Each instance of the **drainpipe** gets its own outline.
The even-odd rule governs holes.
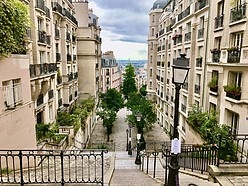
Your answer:
[[[209,2],[208,17],[207,33],[206,36],[207,40],[206,41],[205,55],[204,57],[205,59],[204,68],[203,81],[206,81],[205,80],[207,72],[206,63],[207,57],[207,53],[206,49],[208,49],[208,37],[209,33],[210,21],[211,16],[210,15],[211,11],[209,10],[211,10],[210,5],[211,5],[211,1],[207,1]],[[204,100],[206,99],[202,99],[206,97],[206,93],[205,88],[206,87],[204,83],[206,82],[204,82],[203,85],[202,98],[201,103],[203,107],[204,104],[204,111],[205,109]]]

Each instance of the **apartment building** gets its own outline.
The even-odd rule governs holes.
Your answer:
[[[172,82],[172,71],[171,66],[176,58],[180,56],[180,53],[185,53],[190,63],[190,71],[187,79],[180,92],[179,123],[179,135],[182,142],[191,143],[198,143],[200,139],[191,127],[187,123],[187,118],[189,109],[193,104],[207,112],[214,108],[219,114],[219,124],[226,124],[230,126],[233,134],[248,132],[248,127],[244,124],[248,121],[247,112],[247,100],[246,96],[247,88],[243,85],[247,75],[247,32],[247,14],[246,7],[247,1],[241,1],[221,0],[217,1],[197,0],[171,0],[167,2],[159,14],[157,9],[152,8],[149,15],[150,19],[150,28],[148,42],[148,90],[151,93],[155,86],[157,109],[158,123],[171,135],[173,130],[174,102],[174,97],[175,91]]]
[[[77,70],[76,45],[76,36],[77,22],[74,16],[75,12],[71,1],[36,0],[37,1],[30,1],[30,9],[31,21],[35,26],[31,27],[32,49],[31,54],[30,52],[31,60],[30,66],[31,90],[32,100],[34,101],[35,109],[36,123],[53,123],[56,118],[57,111],[65,110],[69,110],[71,105],[78,99],[78,84],[77,80],[78,74]]]
[[[104,53],[103,52],[102,61],[102,83],[103,93],[107,93],[105,92],[109,89],[115,88],[117,91],[120,91],[121,81],[122,83],[121,76],[121,72],[117,62],[114,56],[114,55],[113,51],[108,51]]]
[[[29,55],[24,53],[25,54],[13,54],[8,58],[0,60],[0,149],[36,149],[36,139],[35,126],[34,107],[33,102],[31,96],[30,83],[29,65],[31,60]],[[28,41],[29,47],[31,50],[31,41],[29,36]],[[28,6],[30,3],[30,1],[22,1]]]
[[[151,41],[150,43],[148,55],[153,57],[157,61],[153,61],[155,68],[152,76],[157,80],[152,83],[156,82],[156,96],[158,123],[171,135],[173,130],[174,110],[174,100],[175,88],[172,82],[172,70],[171,66],[176,58],[180,56],[181,53],[185,53],[190,62],[190,71],[187,79],[180,92],[179,125],[178,129],[180,138],[183,143],[196,143],[201,141],[193,130],[187,123],[188,111],[191,105],[196,105],[201,108],[205,106],[204,101],[206,97],[204,84],[205,76],[205,61],[208,29],[209,7],[208,1],[203,0],[199,1],[187,0],[173,0],[171,1],[167,1],[158,19],[157,32],[155,32],[156,36],[156,45],[152,45]],[[151,22],[155,16],[152,10],[150,13],[150,20]],[[155,48],[157,51],[155,58],[153,51],[151,53],[151,48]],[[151,27],[149,38],[153,31]],[[148,72],[152,70],[148,65]],[[150,23],[151,26],[154,23]]]
[[[226,124],[231,127],[233,134],[244,134],[248,132],[247,122],[248,124],[248,101],[247,103],[248,95],[248,88],[245,83],[248,77],[248,50],[247,11],[247,0],[239,1],[220,1],[214,2],[211,1],[210,5],[211,11],[209,25],[209,31],[211,35],[209,38],[209,42],[206,59],[207,65],[207,73],[205,86],[212,81],[216,81],[216,86],[211,86],[206,89],[207,98],[206,101],[206,109],[216,109],[219,113],[220,116],[219,121],[220,124]]]

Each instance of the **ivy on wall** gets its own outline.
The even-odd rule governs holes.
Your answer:
[[[26,46],[25,42],[26,38],[26,33],[27,29],[30,25],[30,21],[29,10],[28,6],[19,0],[1,0],[0,3],[0,55],[0,59],[7,57],[12,53],[20,53],[26,50]]]

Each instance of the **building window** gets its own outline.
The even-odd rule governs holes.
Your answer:
[[[210,102],[209,107],[209,112],[214,111],[216,111],[216,104]]]
[[[49,119],[52,120],[53,120],[53,106],[51,104],[49,107]]]
[[[21,79],[13,79],[15,80],[11,80],[2,82],[3,92],[3,94],[4,102],[7,108],[13,108],[19,104],[21,104],[23,100],[22,95],[22,90]]]
[[[227,110],[227,118],[226,118],[228,126],[230,126],[231,130],[230,132],[235,135],[236,134],[238,134],[239,122],[239,114],[236,113],[229,110]]]
[[[230,41],[230,46],[232,47],[236,47],[241,48],[242,47],[243,39],[243,33],[241,32],[239,33],[235,33],[231,34]]]

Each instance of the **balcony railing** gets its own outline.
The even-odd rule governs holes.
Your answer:
[[[47,75],[51,73],[55,73],[57,69],[56,64],[57,63],[50,63],[48,64],[30,64],[30,77],[37,77],[43,75]]]
[[[51,37],[52,36],[48,35],[46,37],[46,43],[49,45],[51,45]]]
[[[159,36],[163,35],[164,33],[164,29],[163,29],[159,31]]]
[[[72,61],[72,57],[71,54],[67,54],[67,62]]]
[[[182,86],[183,89],[188,90],[188,83],[186,81]]]
[[[69,74],[67,74],[68,78],[68,82],[73,80],[73,73],[72,72]]]
[[[45,11],[45,5],[44,0],[36,0],[36,6],[35,7],[40,9],[44,11]]]
[[[178,21],[179,21],[188,16],[189,14],[190,16],[190,6],[188,7],[182,12],[178,15]]]
[[[45,6],[46,17],[49,18],[50,18],[50,9],[49,8]]]
[[[195,83],[195,91],[193,91],[197,94],[200,94],[200,85],[196,85]]]
[[[221,51],[214,51],[216,52],[212,52],[212,62],[214,62],[218,63],[220,61],[220,57]]]
[[[58,3],[56,2],[52,2],[52,5],[53,11],[60,13],[62,15],[63,15],[62,10],[63,10],[62,6]]]
[[[53,90],[49,90],[48,93],[48,98],[51,99],[54,97],[54,93]]]
[[[235,47],[227,49],[228,53],[227,63],[240,63],[241,50],[239,48]]]
[[[220,15],[216,17],[215,18],[215,29],[222,27],[223,27],[223,23],[224,15]]]
[[[185,42],[190,41],[191,41],[191,32],[189,32],[185,34]]]
[[[166,33],[172,31],[172,25],[170,23],[170,25],[166,27]]]
[[[197,67],[201,68],[202,66],[202,57],[198,57],[200,58],[196,58],[196,67]]]
[[[78,23],[75,17],[65,8],[63,8],[62,12],[64,16],[65,16],[69,19],[74,23],[77,25],[78,25]]]
[[[55,28],[55,39],[59,39],[60,37],[60,33],[59,29]]]
[[[181,104],[181,111],[185,113],[186,113],[186,106],[183,104]]]
[[[226,92],[226,97],[228,97],[236,100],[240,100],[241,98],[241,93],[239,94],[232,93],[230,92]]]
[[[37,105],[36,103],[37,107],[43,104],[44,103],[43,94],[41,94],[38,96],[37,103],[36,101]]]
[[[198,39],[205,37],[204,36],[204,28],[200,28],[202,29],[198,29]]]
[[[195,12],[200,10],[206,6],[207,4],[207,0],[198,0],[195,4]]]
[[[73,94],[69,95],[69,102],[71,102],[73,97],[72,95]]]
[[[62,99],[61,97],[58,101],[58,106],[61,107],[62,105]]]
[[[72,42],[76,42],[76,35],[72,34]]]
[[[60,53],[56,53],[56,62],[62,61],[61,60],[61,54]]]
[[[48,41],[46,39],[47,35],[45,31],[42,31],[38,30],[38,42],[42,43],[46,43]]]
[[[57,83],[58,85],[62,83],[62,77],[61,76],[57,76]]]
[[[231,9],[230,14],[230,21],[231,23],[242,19],[246,18],[246,3],[244,3],[236,7]]]
[[[66,32],[66,39],[67,41],[71,41],[71,34],[68,32]]]

